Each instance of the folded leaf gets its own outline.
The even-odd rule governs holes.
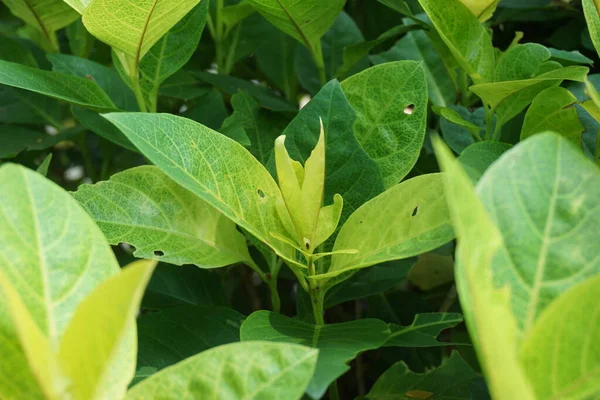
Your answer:
[[[84,211],[70,195],[38,173],[13,164],[4,164],[0,169],[0,190],[3,194],[0,200],[0,271],[9,280],[40,331],[52,349],[57,349],[67,326],[81,300],[91,293],[98,284],[119,271],[119,267],[102,233]],[[0,301],[0,334],[15,346],[4,346],[4,353],[0,360],[0,397],[9,398],[20,395],[35,399],[39,390],[32,387],[31,376],[13,326],[7,323],[8,310],[6,301]]]
[[[469,74],[475,83],[491,82],[495,63],[495,56],[491,39],[485,26],[481,24],[476,16],[459,0],[419,0],[419,2],[431,20],[440,36],[449,48],[461,67]]]
[[[313,325],[275,313],[267,311],[257,311],[250,315],[242,325],[240,333],[242,341],[266,340],[270,341],[295,343],[318,348],[319,354],[316,369],[307,389],[308,395],[314,399],[320,399],[330,384],[337,378],[350,369],[347,363],[356,357],[359,352],[380,347],[385,341],[389,335],[389,329],[383,321],[372,319],[366,319],[343,323],[322,325]]]
[[[422,64],[414,61],[400,61],[374,66],[343,81],[342,88],[357,116],[354,128],[356,137],[363,148],[378,164],[386,187],[390,187],[400,182],[408,173],[414,165],[419,155],[425,137],[427,108],[427,84]],[[386,106],[381,107],[380,100],[385,98]]]
[[[0,60],[0,83],[10,86],[38,93],[60,100],[66,101],[73,104],[99,111],[115,111],[117,108],[108,95],[94,82],[90,80],[66,74],[55,72],[51,72],[29,67],[23,65]]]
[[[220,346],[189,358],[154,375],[131,389],[126,396],[126,400],[179,400],[183,398],[192,400],[213,399],[243,399],[252,400],[275,399],[300,399],[314,371],[318,352],[317,350],[294,344],[258,342],[236,343]]]
[[[124,396],[128,385],[134,375],[136,351],[136,331],[135,320],[144,291],[157,262],[145,260],[138,260],[126,267],[118,274],[103,282],[86,298],[79,305],[62,339],[59,351],[59,357],[65,372],[71,381],[70,392],[75,400],[120,399]]]
[[[144,154],[176,182],[210,204],[229,218],[275,250],[281,256],[295,264],[296,262],[290,255],[291,247],[272,236],[272,231],[285,237],[287,233],[280,220],[276,210],[276,202],[282,200],[279,188],[266,169],[241,145],[229,138],[188,119],[166,114],[121,113],[105,114],[107,119],[117,126],[140,150]]]
[[[202,268],[214,268],[241,262],[251,262],[244,236],[236,230],[235,224],[212,206],[180,186],[158,168],[151,166],[141,166],[113,175],[110,180],[93,185],[82,185],[74,195],[75,199],[84,207],[102,230],[110,244],[127,243],[135,247],[134,255],[140,258],[155,259],[178,265],[187,264],[194,264]]]
[[[358,249],[358,254],[334,254],[330,269],[325,274],[317,275],[317,279],[334,277],[344,272],[363,268],[387,261],[411,257],[436,248],[452,240],[454,236],[443,190],[443,174],[428,174],[413,178],[390,189],[366,203],[353,213],[340,230],[333,250]]]

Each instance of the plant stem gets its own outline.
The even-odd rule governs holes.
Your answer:
[[[133,76],[131,76],[131,80],[133,88],[134,93],[138,104],[138,106],[141,112],[148,112],[142,92],[139,80],[139,66],[137,66],[134,71]]]
[[[327,83],[327,79],[325,69],[325,67],[321,44],[318,42],[317,46],[311,46],[310,48],[311,54],[317,68],[321,85],[322,87]]]
[[[324,309],[324,293],[321,288],[317,283],[313,276],[316,275],[316,271],[312,255],[307,258],[308,263],[309,281],[309,290],[308,290],[311,301],[315,323],[317,325],[324,325],[325,323],[323,315]]]
[[[486,102],[484,102],[483,105],[485,114],[486,126],[486,130],[485,139],[488,140],[491,138],[492,130],[493,116],[493,112],[492,110]]]
[[[336,379],[329,387],[328,393],[329,395],[329,400],[340,400],[340,397],[338,388],[337,384],[337,380]]]
[[[267,276],[268,280],[267,284],[269,286],[272,304],[272,311],[280,313],[281,309],[281,303],[280,298],[277,287],[277,279],[282,266],[282,260],[279,259],[276,254],[273,253],[271,261],[269,264],[270,272],[270,276]]]

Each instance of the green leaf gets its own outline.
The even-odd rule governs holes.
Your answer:
[[[454,103],[457,95],[455,87],[450,74],[448,70],[437,51],[432,40],[424,31],[410,31],[392,47],[388,50],[370,57],[371,61],[375,64],[380,64],[393,61],[408,60],[421,61],[426,74],[430,101],[435,105],[445,107]],[[404,24],[409,24],[409,19],[403,19]]]
[[[32,67],[38,67],[37,61],[33,55],[21,41],[13,39],[7,36],[2,35],[0,38],[0,60],[3,60],[21,64]]]
[[[96,83],[111,99],[120,110],[137,111],[138,108],[134,94],[121,79],[115,69],[107,67],[90,60],[69,55],[61,54],[50,54],[46,56],[52,64],[53,71],[77,76]]]
[[[162,37],[148,52],[139,65],[140,72],[139,81],[146,103],[150,110],[157,110],[156,98],[162,83],[185,65],[192,56],[198,46],[207,18],[209,1],[205,0],[196,6]],[[117,57],[114,64],[119,68],[124,69]],[[128,74],[124,73],[124,81],[129,81]]]
[[[56,49],[58,49],[58,44],[55,32],[73,22],[78,18],[78,14],[73,10],[62,0],[5,0],[3,1],[13,14],[24,21],[42,35],[47,42],[51,44]]]
[[[587,25],[590,35],[592,42],[597,53],[600,54],[600,16],[598,3],[594,0],[582,0],[583,9]]]
[[[277,252],[283,258],[295,264],[289,253],[292,248],[270,235],[276,233],[286,237],[286,231],[281,222],[276,210],[276,202],[282,200],[280,189],[266,169],[241,145],[229,138],[187,119],[167,114],[115,113],[104,115],[107,119],[120,129],[140,150],[144,154],[176,182],[201,198]]]
[[[478,19],[479,21],[484,22],[491,18],[496,8],[500,2],[500,0],[461,0]]]
[[[332,0],[324,4],[318,0],[307,0],[300,2],[292,0],[246,0],[251,4],[270,22],[279,29],[286,33],[305,45],[309,49],[319,45],[319,40],[327,31],[345,5],[345,0]]]
[[[98,135],[126,149],[136,152],[138,152],[137,148],[129,140],[122,132],[113,125],[107,121],[98,113],[92,110],[81,107],[73,106],[71,109],[74,117],[86,128]]]
[[[348,301],[364,298],[380,293],[392,288],[400,283],[408,275],[415,263],[415,258],[398,260],[373,266],[369,268],[358,271],[349,278],[345,278],[342,282],[332,287],[326,293],[324,303],[324,308],[327,309]]]
[[[0,61],[0,83],[14,87],[24,89],[57,99],[66,101],[73,104],[93,109],[99,111],[113,111],[117,108],[112,101],[104,91],[94,82],[87,79],[56,72],[50,72],[13,63],[4,61]]]
[[[83,23],[90,33],[124,55],[122,61],[126,60],[126,69],[132,77],[133,70],[158,41],[181,19],[201,1],[199,0],[145,0],[137,2],[135,12],[132,12],[131,3],[126,0],[104,0],[102,1],[93,1],[88,5],[83,14]]]
[[[469,87],[472,91],[489,104],[492,109],[495,109],[511,96],[515,95],[530,88],[535,85],[543,82],[568,80],[580,82],[583,82],[590,68],[579,66],[570,66],[550,71],[536,76],[530,79],[524,79],[512,81],[506,81],[480,84]]]
[[[202,268],[214,268],[241,262],[251,262],[244,236],[236,230],[235,224],[216,209],[176,183],[158,168],[153,166],[141,166],[113,175],[110,180],[93,185],[82,185],[74,195],[75,199],[83,206],[104,233],[109,243],[114,245],[124,242],[135,247],[134,257],[153,259],[178,265],[187,264],[194,264]]]
[[[343,63],[336,73],[336,77],[344,77],[348,75],[350,71],[360,60],[369,55],[370,50],[384,43],[389,40],[396,38],[409,32],[415,30],[423,28],[418,24],[414,24],[410,25],[406,24],[397,26],[386,31],[373,40],[368,41],[351,45],[344,48],[343,59]]]
[[[340,230],[333,250],[354,249],[360,250],[355,254],[337,254],[333,256],[331,267],[325,274],[317,275],[317,278],[325,278],[334,277],[344,272],[368,267],[386,261],[411,257],[436,248],[452,240],[454,236],[442,188],[444,178],[442,174],[429,174],[416,177],[395,186],[366,203],[353,213]]]
[[[600,311],[596,296],[600,287],[600,276],[595,276],[573,287],[560,296],[545,309],[534,327],[523,341],[521,349],[521,361],[538,398],[573,399],[596,398],[600,393],[600,353],[594,349],[600,335],[597,322]]]
[[[280,114],[268,110],[262,109],[257,101],[247,93],[241,92],[232,96],[231,103],[234,111],[231,116],[225,120],[220,130],[224,134],[232,138],[236,138],[240,134],[234,132],[238,130],[242,130],[244,134],[242,137],[247,137],[250,141],[250,146],[247,146],[252,155],[265,166],[273,153],[275,139],[280,135],[287,125],[288,120]]]
[[[348,46],[364,42],[364,37],[360,29],[350,15],[343,10],[337,17],[330,28],[320,40],[322,51],[326,78],[328,81],[337,77],[336,73],[343,63],[344,49]],[[296,53],[295,68],[301,85],[311,94],[315,94],[321,89],[322,85],[314,58],[311,54],[309,49],[299,46]],[[369,66],[365,58],[351,70],[357,72]]]
[[[482,130],[480,126],[466,120],[454,109],[446,107],[439,107],[433,106],[432,111],[439,116],[444,118],[448,121],[452,123],[460,126],[464,128],[470,132],[476,139],[481,140],[480,131]]]
[[[196,71],[192,74],[201,80],[222,90],[227,93],[233,95],[241,91],[246,92],[258,100],[263,107],[275,111],[287,111],[298,112],[298,106],[288,102],[284,99],[277,96],[265,87],[256,85],[254,83],[234,77],[214,74],[200,71]]]
[[[455,265],[456,283],[462,309],[469,332],[475,346],[493,398],[533,400],[533,394],[519,362],[517,348],[520,334],[517,321],[511,307],[511,289],[506,285],[498,286],[493,269],[502,267],[502,271],[509,272],[510,260],[503,245],[503,238],[477,196],[470,179],[440,139],[434,138],[433,143],[441,168],[448,176],[444,181],[447,199],[458,240]],[[545,135],[538,135],[520,145],[531,142]],[[520,234],[513,240],[520,240],[524,237]],[[516,204],[512,199],[509,205]]]
[[[118,274],[104,281],[86,298],[80,303],[63,337],[58,354],[62,365],[72,385],[69,389],[74,399],[97,399],[110,398],[119,399],[123,397],[135,372],[135,339],[136,333],[135,320],[143,293],[157,262],[139,260],[126,267]]]
[[[416,314],[411,325],[407,326],[402,326],[395,324],[390,324],[391,334],[384,346],[388,347],[396,346],[401,347],[429,347],[444,346],[457,343],[447,343],[438,341],[436,338],[443,330],[454,327],[464,321],[461,314],[453,313],[428,313],[424,314]]]
[[[218,306],[223,306],[227,305],[226,295],[222,285],[220,276],[212,271],[200,269],[194,266],[185,266],[175,267],[171,265],[159,264],[154,273],[147,288],[142,304],[143,308],[152,310],[156,310],[187,305]]]
[[[283,133],[286,137],[286,148],[293,159],[304,163],[317,143],[319,132],[313,127],[318,126],[319,118],[322,118],[326,134],[326,152],[324,204],[331,204],[334,195],[339,194],[344,198],[344,205],[340,222],[344,222],[350,214],[368,200],[384,190],[383,184],[377,163],[366,153],[356,139],[352,128],[356,117],[354,111],[348,102],[339,83],[335,80],[326,84],[319,92],[299,113],[287,127]],[[352,159],[351,163],[346,161]]]
[[[47,176],[50,163],[52,159],[53,154],[49,153],[44,159],[42,162],[36,170],[36,172],[37,172],[44,176]]]
[[[94,0],[63,0],[81,15],[85,10],[85,8]]]
[[[293,38],[277,30],[276,30],[269,36],[269,40],[265,40],[261,46],[256,49],[256,59],[258,68],[281,90],[285,93],[288,100],[294,100],[298,82],[295,69],[295,60],[297,45]],[[249,3],[241,3],[247,5]]]
[[[577,145],[581,146],[582,140],[582,134],[585,129],[578,118],[577,111],[574,105],[578,100],[569,90],[559,87],[551,87],[541,92],[533,101],[525,116],[521,132],[520,139],[523,140],[537,133],[548,131],[553,131],[568,139]]]
[[[586,64],[591,66],[595,63],[590,59],[582,54],[578,51],[568,51],[551,48],[547,49],[551,52],[551,59],[560,62],[565,66],[576,64]]]
[[[158,371],[208,349],[225,344],[239,341],[239,329],[245,316],[231,309],[223,307],[181,306],[145,315],[138,319],[138,359],[135,377],[135,383],[147,378]]]
[[[228,115],[228,110],[226,107],[223,94],[215,88],[208,89],[204,88],[206,90],[205,94],[193,99],[191,102],[187,103],[188,110],[182,113],[181,116],[194,120],[214,130],[219,130],[222,126]],[[225,134],[246,146],[250,146],[249,140],[245,132],[237,124],[233,132],[226,132]]]
[[[459,64],[470,76],[474,83],[492,82],[495,56],[491,40],[487,30],[478,20],[476,16],[459,0],[446,0],[442,2],[435,0],[419,0],[419,2],[431,20],[440,36],[449,48]]]
[[[191,399],[208,399],[206,398],[259,400],[266,399],[299,399],[303,394],[307,384],[313,374],[318,352],[307,347],[293,344],[258,342],[228,344],[211,349],[165,369],[132,388],[126,396],[126,400],[178,400],[183,397]]]
[[[385,341],[389,335],[389,329],[383,321],[372,319],[366,319],[343,323],[322,325],[314,325],[306,323],[267,311],[257,311],[250,315],[242,325],[240,334],[242,341],[264,340],[282,342],[296,343],[318,348],[319,354],[315,372],[307,388],[307,394],[316,400],[323,395],[330,383],[350,369],[347,363],[356,357],[359,352],[379,348]]]
[[[410,61],[401,61],[374,66],[342,82],[342,87],[357,116],[354,128],[356,137],[363,148],[378,164],[386,187],[390,187],[401,181],[415,164],[423,144],[426,127],[427,103],[427,88],[425,74],[421,63]],[[386,105],[382,107],[378,99],[386,99]]]
[[[69,42],[69,47],[73,55],[82,58],[87,58],[90,54],[94,45],[95,39],[86,29],[81,19],[81,17],[67,27],[65,31]]]
[[[470,176],[474,183],[478,182],[484,174],[487,169],[504,153],[512,147],[510,144],[490,141],[485,141],[483,142],[475,143],[466,148],[457,159],[462,165],[466,173]]]
[[[439,400],[471,400],[471,385],[478,375],[461,356],[458,352],[453,352],[451,356],[443,361],[438,368],[422,373],[416,373],[411,371],[405,362],[401,361],[393,365],[381,375],[367,395],[365,399],[374,400],[412,400],[416,399]]]
[[[33,124],[49,124],[56,127],[60,127],[62,114],[61,105],[59,101],[39,94],[23,90],[0,85],[0,121],[4,123]]]
[[[109,277],[118,273],[119,267],[102,233],[93,223],[82,208],[63,190],[36,172],[13,164],[4,164],[0,169],[0,191],[4,194],[0,200],[0,246],[0,270],[13,285],[35,323],[53,348],[57,348],[69,322],[72,318],[80,301],[93,291],[96,286]],[[0,396],[8,398],[36,398],[36,385],[32,385],[31,376],[13,327],[4,323],[0,325],[0,332],[7,342],[15,345],[4,347],[4,356],[0,358]],[[3,300],[0,304],[0,321],[6,321],[6,305]],[[94,268],[87,268],[93,264]]]
[[[64,130],[53,136],[46,133],[40,130],[34,130],[20,126],[12,125],[0,125],[0,158],[10,158],[15,156],[23,151],[30,150],[43,150],[51,147],[63,140],[67,140],[80,133],[81,129],[76,128]]]

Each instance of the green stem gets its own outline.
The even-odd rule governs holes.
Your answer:
[[[311,301],[315,323],[317,325],[324,325],[325,323],[323,315],[324,313],[324,292],[313,277],[316,275],[316,271],[312,255],[307,257],[308,264],[309,280],[309,289],[308,291]]]
[[[145,103],[144,97],[142,93],[140,84],[139,79],[139,66],[135,68],[134,75],[135,76],[131,76],[131,80],[133,88],[134,93],[138,104],[138,106],[141,112],[148,112],[148,110]]]
[[[224,75],[229,75],[233,67],[235,52],[239,39],[241,29],[241,25],[238,25],[235,30],[231,46],[227,55],[224,66],[223,71]]]
[[[318,42],[317,46],[310,46],[311,55],[316,65],[320,81],[322,87],[327,83],[327,80],[324,61],[321,44]]]
[[[460,72],[460,78],[459,82],[461,93],[461,101],[463,105],[463,106],[467,107],[469,105],[468,98],[469,89],[468,88],[468,77],[467,72],[461,69]]]
[[[485,101],[483,104],[485,114],[486,126],[486,131],[485,138],[490,140],[492,133],[493,115],[493,111]]]
[[[79,146],[82,153],[85,169],[89,177],[91,178],[93,182],[97,182],[97,177],[96,170],[91,159],[87,141],[87,132],[83,132],[85,133],[81,136]]]
[[[273,256],[269,264],[270,270],[270,277],[268,277],[268,284],[270,291],[272,303],[272,310],[275,312],[280,313],[281,309],[281,303],[280,298],[277,287],[277,281],[279,273],[281,269],[282,264],[282,260],[278,259],[277,255],[273,253]]]
[[[337,384],[337,380],[335,380],[330,386],[328,392],[329,396],[329,400],[340,400],[340,397],[338,388]]]

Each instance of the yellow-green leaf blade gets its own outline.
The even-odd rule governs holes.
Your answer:
[[[12,13],[40,32],[52,43],[54,40],[53,35],[58,30],[68,25],[78,18],[78,14],[73,10],[62,0],[5,0],[3,1]]]
[[[183,398],[199,400],[206,399],[231,400],[235,399],[264,400],[288,399],[293,400],[301,397],[314,372],[318,350],[295,344],[260,342],[248,342],[223,345],[201,353],[163,370],[132,388],[126,396],[126,400],[179,400]]]
[[[350,216],[339,232],[333,250],[358,249],[358,254],[337,254],[333,256],[332,264],[328,272],[317,277],[331,277],[347,271],[363,268],[386,261],[411,257],[436,248],[452,240],[454,236],[443,190],[443,174],[429,174],[413,178],[390,189],[366,203]]]
[[[598,2],[594,0],[582,0],[583,9],[587,25],[593,45],[599,55],[600,53],[600,14],[599,10],[600,8]]]
[[[141,166],[113,175],[110,180],[92,185],[82,185],[74,195],[75,199],[84,207],[102,230],[111,244],[127,243],[135,247],[134,255],[139,258],[156,259],[177,265],[194,264],[203,268],[214,268],[250,260],[244,236],[236,230],[235,224],[212,206],[177,184],[157,167],[151,166]]]
[[[95,0],[88,5],[83,14],[83,22],[89,32],[112,47],[123,52],[132,60],[139,62],[144,56],[161,38],[165,34],[196,5],[201,1],[199,0],[138,0],[133,3],[126,0]]]
[[[156,261],[139,260],[126,267],[118,274],[110,278],[98,286],[79,306],[65,333],[60,346],[59,357],[62,365],[72,382],[70,390],[76,400],[122,399],[134,374],[137,349],[135,319],[145,288],[156,265]]]
[[[119,128],[131,141],[144,154],[176,182],[216,208],[226,216],[274,249],[281,256],[290,259],[289,252],[291,248],[272,236],[271,231],[285,237],[287,233],[276,210],[276,203],[283,200],[279,188],[269,173],[243,146],[229,138],[191,120],[167,114],[115,113],[104,115],[107,119]]]

